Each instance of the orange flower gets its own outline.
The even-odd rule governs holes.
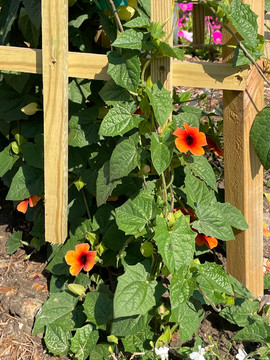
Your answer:
[[[196,236],[195,241],[198,246],[203,246],[204,244],[210,249],[212,249],[218,245],[218,243],[217,239],[209,236],[207,236],[203,234],[200,233]]]
[[[269,231],[266,223],[264,221],[263,224],[263,235],[267,237],[269,237],[270,235],[270,231]]]
[[[28,208],[28,204],[30,207],[34,207],[41,198],[39,196],[35,195],[30,197],[29,198],[24,200],[17,205],[17,210],[25,214]]]
[[[65,256],[65,259],[68,265],[71,265],[70,270],[69,270],[71,275],[75,276],[79,274],[82,269],[87,272],[91,270],[95,264],[95,261],[96,251],[89,251],[90,247],[91,246],[87,243],[82,243],[75,246],[75,251],[73,250],[69,250]]]
[[[216,143],[212,138],[208,137],[206,137],[207,143],[207,149],[209,150],[213,150],[216,155],[219,156],[223,157],[224,155],[224,150],[218,147]]]
[[[178,137],[175,140],[176,147],[177,147],[180,152],[184,152],[184,153],[190,150],[193,155],[198,156],[204,154],[204,149],[201,147],[207,145],[206,137],[204,133],[200,132],[198,128],[189,126],[186,122],[184,125],[185,129],[185,130],[179,128],[175,130],[176,131],[172,134]]]

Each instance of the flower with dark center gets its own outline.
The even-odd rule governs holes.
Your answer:
[[[90,247],[91,246],[87,243],[82,243],[75,246],[75,252],[74,250],[70,250],[66,253],[65,258],[67,264],[71,266],[69,271],[71,275],[75,276],[79,274],[82,269],[87,272],[91,270],[95,264],[95,261],[96,251],[89,251]]]
[[[176,146],[179,151],[184,153],[188,151],[189,150],[193,155],[198,156],[204,154],[204,150],[202,146],[208,145],[207,144],[206,137],[204,133],[203,132],[199,132],[199,128],[189,126],[186,122],[183,127],[186,129],[184,129],[177,128],[173,134],[178,137],[175,140],[175,142]]]

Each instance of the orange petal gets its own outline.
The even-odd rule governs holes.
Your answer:
[[[86,260],[85,264],[83,268],[86,271],[90,271],[93,267],[95,265],[95,261],[96,251],[88,251],[86,255]]]
[[[201,145],[202,146],[208,145],[207,144],[206,137],[204,133],[202,132],[197,133],[195,136],[194,135],[196,143]]]
[[[23,213],[25,214],[27,210],[29,202],[27,198],[26,200],[25,200],[21,202],[17,205],[17,209],[18,211]]]
[[[29,205],[30,207],[34,207],[41,198],[39,196],[35,195],[30,197],[29,198]]]
[[[196,244],[199,246],[203,246],[205,244],[205,240],[203,234],[198,234],[195,239]]]
[[[188,151],[190,148],[190,146],[185,142],[187,141],[180,139],[179,137],[175,139],[175,144],[177,148],[180,152],[184,152],[184,153]]]
[[[264,221],[263,224],[263,235],[267,237],[269,237],[270,235],[270,231],[269,231],[266,223]]]
[[[204,237],[206,241],[207,242],[205,242],[209,249],[212,249],[218,245],[218,243],[217,239],[209,236],[205,236],[204,234]]]
[[[193,155],[198,156],[203,155],[205,152],[203,148],[201,147],[203,146],[197,145],[191,145],[189,150],[190,150]]]
[[[66,261],[68,265],[73,265],[71,264],[78,263],[79,265],[79,256],[77,252],[73,250],[69,250],[69,252],[68,250],[65,256],[65,261]]]
[[[90,247],[91,246],[87,243],[82,243],[75,246],[75,251],[79,257],[84,254],[85,254],[89,251]]]
[[[178,128],[174,131],[173,135],[180,137],[179,136],[181,137],[186,136],[186,131],[180,128]]]
[[[79,274],[83,267],[80,263],[75,263],[70,267],[69,271],[71,275],[76,276]]]
[[[188,134],[192,135],[196,135],[199,131],[200,130],[196,127],[192,127],[190,126],[186,123],[185,122],[184,126],[186,130],[188,133]]]
[[[113,201],[111,202],[116,201],[118,200],[118,196],[109,196],[107,200],[108,201]]]

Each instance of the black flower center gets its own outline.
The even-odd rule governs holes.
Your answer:
[[[188,135],[186,138],[186,142],[189,146],[190,145],[192,144],[194,139],[193,138],[191,135]]]
[[[80,259],[81,263],[84,264],[86,263],[87,258],[85,254],[81,256]]]

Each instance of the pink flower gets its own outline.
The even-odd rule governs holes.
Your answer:
[[[186,24],[184,23],[185,21],[185,17],[181,17],[180,19],[179,17],[178,23],[178,27],[182,27]]]
[[[220,31],[216,31],[212,33],[213,41],[214,43],[218,44],[222,43],[222,33]]]
[[[183,30],[178,32],[178,36],[183,38],[187,41],[188,41],[192,42],[193,40],[193,34],[190,32]]]
[[[181,10],[185,12],[186,11],[191,11],[193,8],[193,3],[191,2],[189,3],[185,3],[177,4],[180,6]]]

